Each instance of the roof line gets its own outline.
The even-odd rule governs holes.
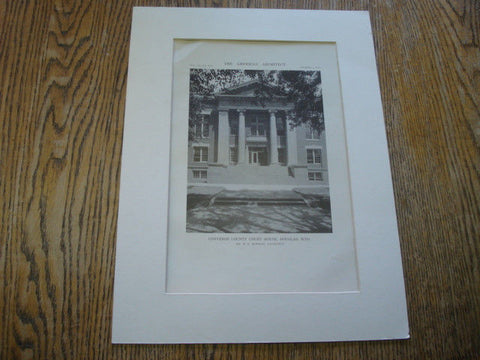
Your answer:
[[[252,84],[257,83],[260,81],[257,79],[252,79],[252,80],[235,85],[224,89],[216,94],[221,94],[225,92],[229,92],[245,86],[251,85]]]

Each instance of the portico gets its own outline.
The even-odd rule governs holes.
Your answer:
[[[326,163],[325,135],[312,135],[303,124],[291,129],[287,117],[294,105],[282,96],[272,96],[260,100],[254,92],[259,85],[257,81],[251,81],[215,94],[206,102],[202,112],[204,121],[196,126],[195,138],[189,141],[189,182],[194,183],[229,184],[243,184],[314,185],[328,183]]]
[[[295,133],[287,127],[284,110],[272,109],[264,110],[242,108],[238,109],[218,110],[218,132],[217,163],[224,165],[248,164],[257,165],[288,165],[295,164],[296,154],[295,142],[293,134],[288,135],[288,133]],[[232,153],[237,156],[231,156]],[[288,150],[290,146],[292,149]]]

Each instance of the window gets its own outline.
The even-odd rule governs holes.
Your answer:
[[[284,164],[286,163],[286,152],[284,148],[280,148],[279,150],[278,148],[278,159],[279,163]]]
[[[250,125],[251,133],[252,136],[265,136],[265,127],[263,119],[260,116],[256,115],[252,118]]]
[[[237,155],[237,149],[233,147],[230,147],[230,164],[236,164],[238,160]]]
[[[193,161],[196,162],[208,162],[208,147],[194,147],[194,152]]]
[[[210,116],[208,115],[201,115],[201,121],[195,125],[194,131],[196,139],[197,138],[208,138],[209,136],[209,124]]]
[[[307,149],[307,163],[310,164],[321,164],[321,149]]]
[[[320,135],[318,130],[315,130],[310,127],[309,126],[306,130],[306,139],[320,139]]]
[[[196,179],[207,179],[207,170],[193,170],[193,178]]]
[[[238,121],[234,120],[230,120],[229,126],[230,128],[230,135],[233,136],[238,136]]]
[[[283,118],[281,117],[277,117],[276,119],[276,123],[277,135],[280,136],[285,136],[286,131],[285,130],[285,123]]]
[[[323,179],[322,173],[320,172],[308,172],[308,177],[309,181],[322,181]]]

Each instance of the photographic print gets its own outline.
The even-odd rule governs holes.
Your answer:
[[[332,233],[332,226],[324,113],[322,93],[322,71],[190,68],[189,80],[187,211],[186,231],[196,233]]]
[[[356,291],[357,284],[348,172],[340,84],[335,44],[325,43],[201,40],[175,40],[173,63],[170,164],[167,291],[173,293],[210,293],[314,291]],[[285,268],[285,262],[293,258],[302,259],[302,266]]]

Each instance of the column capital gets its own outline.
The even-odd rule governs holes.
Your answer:
[[[276,115],[276,114],[278,110],[274,109],[270,109],[267,111],[271,114],[269,115]]]
[[[240,114],[245,114],[246,110],[244,109],[236,109],[236,111]]]

